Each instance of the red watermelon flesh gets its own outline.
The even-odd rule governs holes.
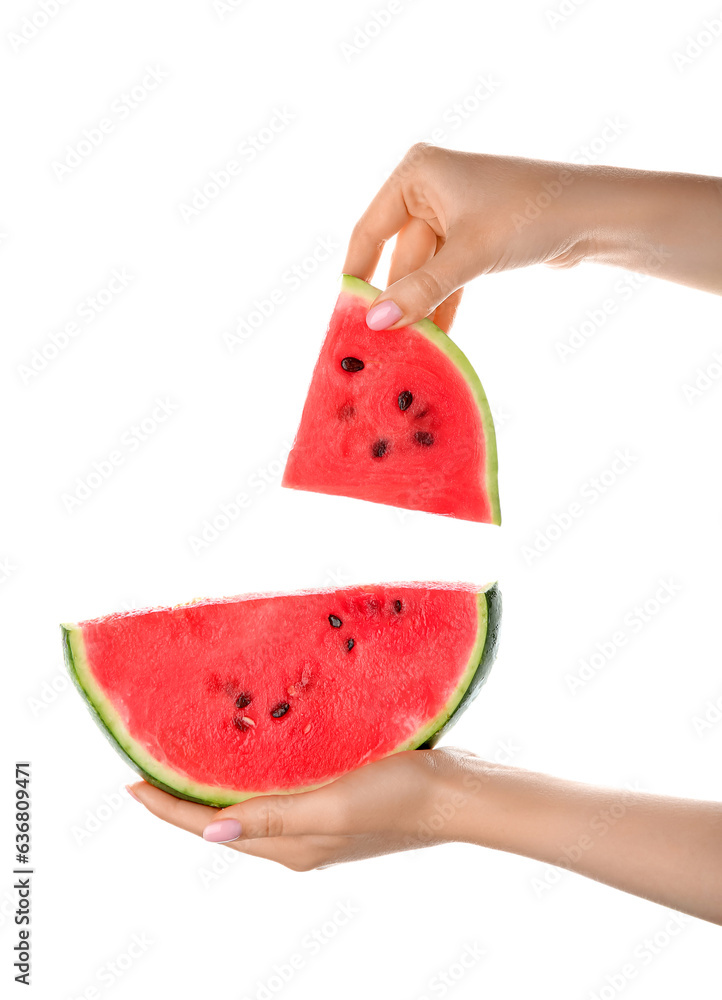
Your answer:
[[[482,386],[470,363],[449,337],[428,320],[393,331],[371,331],[364,319],[379,290],[358,279],[346,275],[311,382],[295,442],[287,462],[283,483],[285,487],[346,496],[480,522],[500,523],[495,434],[492,418]]]
[[[63,627],[67,662],[74,680],[116,748],[149,781],[182,797],[219,806],[259,793],[295,791],[325,783],[351,769],[403,749],[432,744],[463,701],[468,702],[490,668],[495,651],[499,609],[496,588],[426,583],[366,586],[342,590],[204,600],[181,606],[115,614]]]

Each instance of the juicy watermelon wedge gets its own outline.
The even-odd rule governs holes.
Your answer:
[[[347,496],[414,510],[420,510],[480,522],[500,524],[495,431],[489,406],[480,381],[466,357],[447,335],[428,319],[395,331],[371,331],[364,319],[379,291],[361,280],[344,274],[341,290],[312,379],[293,448],[288,458],[282,485],[290,488]]]
[[[223,807],[261,793],[298,791],[317,787],[361,765],[402,750],[433,746],[471,701],[486,678],[495,656],[501,606],[496,584],[481,588],[466,584],[405,583],[276,595],[251,595],[115,614],[63,627],[67,668],[95,717],[117,750],[147,781],[182,798]]]

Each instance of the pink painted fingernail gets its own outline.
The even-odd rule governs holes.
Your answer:
[[[141,800],[130,785],[125,785],[126,789],[131,797],[141,804],[142,804]]]
[[[210,823],[203,831],[203,838],[207,841],[215,843],[224,843],[233,841],[239,838],[241,831],[241,826],[240,822],[234,819],[223,819]]]
[[[402,311],[394,301],[386,300],[372,307],[368,312],[366,318],[366,323],[369,328],[377,331],[386,329],[399,320],[402,315]]]

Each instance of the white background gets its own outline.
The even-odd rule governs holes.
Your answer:
[[[694,797],[718,797],[722,724],[694,725],[722,694],[719,665],[720,453],[721,379],[691,402],[683,391],[722,349],[718,298],[651,279],[631,293],[624,273],[587,264],[567,273],[538,268],[478,280],[466,294],[453,336],[475,364],[497,415],[503,529],[279,489],[278,458],[295,431],[310,374],[335,297],[346,240],[357,217],[408,146],[442,127],[449,147],[566,160],[592,142],[597,163],[719,174],[720,39],[704,34],[700,54],[682,69],[673,60],[719,6],[590,0],[553,19],[543,2],[474,5],[458,0],[402,0],[381,30],[363,28],[387,2],[241,3],[224,15],[211,1],[71,0],[24,45],[10,38],[40,7],[10,0],[2,8],[1,208],[3,499],[0,554],[10,566],[0,585],[3,632],[3,856],[0,889],[3,982],[11,979],[11,771],[15,758],[33,761],[35,997],[172,997],[249,997],[298,951],[306,964],[283,989],[283,997],[442,997],[437,977],[473,942],[486,952],[448,992],[455,998],[549,998],[717,996],[719,930],[693,919],[648,962],[636,949],[670,920],[671,911],[533,861],[452,845],[304,874],[240,856],[207,887],[202,874],[229,854],[164,824],[115,791],[133,776],[102,738],[64,675],[58,624],[128,607],[179,602],[198,596],[393,579],[500,579],[505,599],[501,651],[487,688],[452,736],[455,745],[569,778]],[[185,223],[178,208],[273,117],[275,108],[294,118],[207,208]],[[168,398],[176,410],[70,513],[62,501],[153,407]],[[99,145],[60,180],[54,167],[147,72],[158,66],[166,77]],[[523,553],[612,461],[618,448],[632,453],[634,464],[540,556]],[[272,481],[244,515],[197,555],[188,539],[251,479],[267,470]],[[287,298],[233,354],[222,339],[277,287]],[[628,641],[573,695],[567,678],[621,627]],[[565,364],[555,348],[610,297],[616,309]],[[348,900],[359,912],[314,956],[301,942]],[[107,283],[114,267],[133,275],[124,291],[86,324],[77,311]],[[632,608],[652,598],[662,579],[680,589],[638,632],[622,623]],[[321,239],[337,244],[335,253],[292,290],[283,273],[306,260]],[[35,375],[23,369],[73,319],[80,332]],[[153,942],[118,980],[102,967],[124,953],[136,932]],[[495,81],[488,100],[472,96],[481,78]],[[636,975],[619,986],[618,970],[630,961]],[[608,117],[618,124],[611,142],[600,140]],[[466,100],[463,122],[450,108]]]

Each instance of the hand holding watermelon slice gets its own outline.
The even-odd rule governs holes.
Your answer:
[[[251,595],[117,614],[62,627],[69,672],[99,725],[117,750],[146,780],[179,797],[210,805],[225,805],[268,792],[288,793],[319,786],[361,765],[407,749],[434,745],[472,701],[487,676],[495,657],[502,602],[496,586],[432,583],[376,585],[279,595]]]
[[[223,842],[241,853],[272,860],[298,872],[441,843],[464,842],[523,855],[548,866],[555,865],[707,920],[722,924],[722,804],[591,786],[484,760],[468,752],[452,748],[403,752],[364,766],[318,789],[296,795],[257,797],[218,812],[206,806],[181,801],[142,781],[128,790],[157,817],[214,843]]]
[[[720,247],[722,232],[718,202],[719,179],[459,152],[420,143],[412,147],[382,187],[355,228],[348,250],[341,292],[314,372],[295,443],[282,481],[285,487],[346,496],[480,522],[500,524],[494,427],[484,391],[469,361],[447,336],[465,283],[479,275],[541,263],[562,269],[593,259],[722,293],[722,260],[716,250],[700,252],[699,246]],[[387,289],[382,292],[369,285],[386,241],[396,236]],[[669,207],[682,205],[678,217]]]
[[[379,191],[356,226],[348,250],[344,270],[367,281],[372,280],[384,244],[398,233],[386,288],[368,313],[371,328],[397,330],[428,317],[448,333],[464,285],[477,276],[543,263],[555,268],[569,268],[583,261],[599,262],[722,294],[722,216],[719,205],[720,177],[552,161],[450,150],[420,142],[411,148]]]

